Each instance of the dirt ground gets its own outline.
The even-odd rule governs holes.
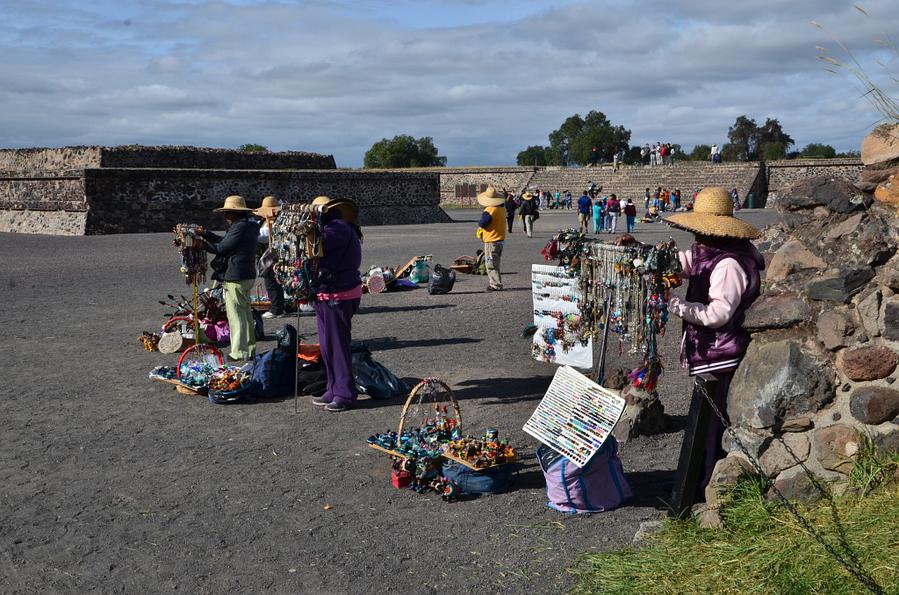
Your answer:
[[[575,213],[545,213],[532,240],[517,225],[503,256],[505,292],[484,293],[485,277],[461,275],[452,294],[431,297],[426,290],[366,296],[354,323],[354,338],[368,342],[376,359],[402,377],[438,376],[451,384],[461,402],[465,429],[475,434],[493,426],[518,447],[524,458],[511,493],[454,503],[390,486],[388,458],[365,446],[367,436],[396,426],[402,401],[361,401],[358,408],[338,415],[317,410],[306,400],[281,400],[224,407],[183,395],[146,377],[153,366],[174,363],[174,357],[144,352],[135,337],[162,324],[165,309],[156,303],[168,293],[186,292],[169,234],[74,237],[0,235],[0,354],[4,368],[0,401],[0,592],[248,592],[357,593],[380,592],[560,592],[574,582],[569,568],[585,553],[628,545],[641,521],[664,516],[688,406],[689,380],[677,364],[678,323],[674,323],[661,348],[667,368],[660,391],[671,420],[671,432],[624,444],[620,453],[636,498],[614,512],[573,518],[546,508],[543,477],[532,456],[536,442],[520,430],[548,385],[555,366],[531,362],[528,342],[518,335],[531,320],[529,265],[543,261],[538,252],[554,230],[575,224]],[[434,262],[448,264],[457,256],[474,253],[476,211],[451,211],[455,224],[366,228],[363,264],[399,264],[415,254],[434,254]],[[638,228],[637,238],[655,242],[671,233],[662,223]],[[757,224],[769,223],[774,214],[759,211],[742,215]],[[314,319],[303,318],[299,330],[314,341]],[[612,348],[609,366],[631,365]],[[269,332],[294,318],[266,322]],[[678,243],[688,247],[688,235],[675,233]]]

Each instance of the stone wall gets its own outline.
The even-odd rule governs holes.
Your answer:
[[[302,152],[247,153],[231,149],[203,148],[184,146],[136,146],[101,147],[96,146],[76,147],[20,149],[0,149],[0,177],[44,177],[80,175],[83,169],[100,167],[135,168],[238,169],[332,169],[336,167],[333,156]]]
[[[224,197],[231,194],[242,195],[251,206],[259,204],[263,196],[272,195],[290,201],[309,201],[319,195],[348,197],[357,201],[360,207],[360,224],[365,225],[430,222],[449,222],[449,217],[438,207],[438,176],[433,173],[356,172],[320,170],[289,171],[147,169],[104,168],[85,170],[85,190],[90,199],[85,231],[90,234],[169,231],[178,222],[190,221],[214,227],[222,227],[222,219],[211,210],[222,205]]]
[[[752,333],[752,343],[731,384],[727,411],[739,437],[777,488],[789,498],[812,501],[819,496],[802,466],[818,477],[843,489],[865,439],[885,451],[899,451],[899,385],[894,387],[899,356],[899,220],[893,206],[880,202],[843,180],[824,176],[796,183],[783,189],[776,205],[782,219],[767,229],[758,247],[770,256],[761,297],[748,312],[743,326]],[[714,504],[718,487],[731,483],[748,464],[739,446],[727,434],[723,444],[729,455],[718,464],[706,497]]]
[[[843,180],[852,184],[858,184],[864,167],[861,159],[797,159],[765,162],[768,203],[773,206],[780,194],[790,185],[805,179],[821,176],[825,176]]]
[[[319,195],[344,196],[358,200],[362,225],[450,221],[439,207],[440,187],[437,171],[361,171],[337,170],[332,156],[296,152],[274,153],[245,153],[233,150],[182,147],[70,147],[55,149],[0,150],[0,232],[75,234],[169,231],[176,222],[193,221],[220,227],[223,221],[210,212],[229,194],[241,194],[252,206],[270,194],[288,201],[307,201]]]
[[[516,192],[527,187],[535,173],[535,168],[515,167],[494,167],[492,168],[443,168],[439,171],[440,179],[440,192],[441,204],[451,204],[459,206],[477,206],[474,196],[477,192],[482,190],[484,186],[491,185],[500,190],[505,189]]]

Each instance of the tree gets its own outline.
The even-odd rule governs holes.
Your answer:
[[[248,143],[240,146],[237,150],[243,152],[256,152],[265,153],[269,152],[269,149],[263,145],[257,144]]]
[[[433,143],[432,137],[424,137],[416,139],[409,135],[398,135],[391,139],[384,138],[374,143],[364,156],[364,168],[398,168],[444,166],[447,158],[438,155],[438,150]]]
[[[814,143],[810,143],[800,151],[799,156],[807,158],[832,158],[836,157],[836,151],[834,147],[826,144]]]
[[[611,159],[612,155],[619,150],[628,148],[631,132],[622,126],[614,126],[602,112],[592,110],[583,118],[578,114],[571,116],[564,121],[560,127],[549,135],[550,147],[553,151],[557,152],[563,164],[577,163],[584,165],[589,164],[594,147],[605,159]]]
[[[749,160],[757,157],[758,146],[757,142],[758,132],[758,126],[755,120],[743,115],[736,118],[734,125],[729,128],[728,133],[729,144],[731,145],[730,153],[733,155],[732,159],[728,159],[724,149],[722,149],[722,157],[729,160]]]
[[[793,139],[785,132],[777,119],[767,118],[764,124],[760,128],[754,119],[741,114],[728,131],[729,149],[722,151],[722,155],[725,160],[756,160],[760,158],[766,158],[765,153],[772,155],[772,159],[779,159],[786,155],[787,150],[794,144]]]
[[[761,153],[761,159],[766,161],[775,160],[781,160],[786,158],[786,152],[784,143],[770,142],[762,144],[760,149]]]
[[[711,153],[711,146],[704,144],[698,144],[700,145],[695,145],[688,157],[690,160],[697,161],[708,161]]]
[[[520,166],[545,166],[550,164],[552,148],[538,145],[533,145],[528,147],[524,150],[518,153],[516,162]]]
[[[772,119],[768,118],[763,126],[758,129],[757,134],[757,146],[761,149],[764,145],[771,144],[782,145],[784,155],[789,147],[795,144],[793,139],[787,134],[783,130],[781,125],[777,119]]]

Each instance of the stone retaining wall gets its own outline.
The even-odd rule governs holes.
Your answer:
[[[306,202],[319,195],[339,196],[353,198],[360,205],[360,225],[433,222],[446,222],[450,219],[438,206],[438,176],[431,173],[354,172],[321,170],[288,171],[144,169],[104,168],[85,170],[85,191],[90,198],[85,233],[92,234],[169,231],[176,223],[188,221],[211,226],[221,226],[222,220],[211,210],[222,205],[223,197],[232,194],[242,195],[251,206],[259,204],[263,196],[272,195],[293,201]]]
[[[819,176],[826,176],[843,180],[851,184],[858,184],[864,167],[861,159],[798,159],[765,162],[767,191],[769,205],[773,205],[781,193],[790,185],[803,180]]]

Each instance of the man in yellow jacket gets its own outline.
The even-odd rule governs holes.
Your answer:
[[[485,191],[477,195],[478,203],[485,208],[479,221],[477,235],[484,243],[485,266],[488,278],[488,291],[501,291],[503,288],[501,276],[501,258],[506,232],[506,220],[505,197],[489,185]]]

